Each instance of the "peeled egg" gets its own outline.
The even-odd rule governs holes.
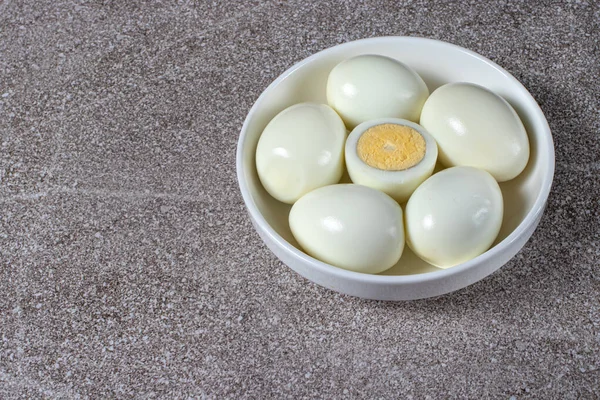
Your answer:
[[[442,171],[432,176],[416,189],[406,205],[405,216],[407,243],[416,255],[433,265],[443,268],[448,268],[467,261],[485,252],[492,244],[499,232],[503,216],[503,198],[498,183],[487,171],[471,167],[453,167]]]
[[[389,117],[407,119],[411,121],[418,122],[422,107],[429,94],[429,90],[421,77],[413,70],[403,63],[395,59],[380,55],[360,55],[341,62],[333,68],[329,75],[327,83],[327,96],[328,104],[336,110],[350,130],[361,123],[373,119]]]
[[[366,273],[379,273],[391,267],[398,262],[404,248],[403,212],[398,203],[384,193],[368,187],[354,184],[337,184],[316,189],[299,199],[293,206],[289,215],[289,224],[294,237],[307,253],[317,259],[343,269]]]
[[[345,152],[346,165],[352,182],[383,191],[400,203],[405,202],[416,188],[431,175],[436,163],[438,150],[435,141],[424,128],[407,120],[391,118],[383,118],[362,123],[353,130],[346,141]]]
[[[263,186],[271,196],[284,203],[292,204],[302,196],[314,189],[339,182],[343,172],[344,158],[344,145],[347,133],[344,123],[332,108],[324,104],[300,103],[285,109],[272,119],[263,131],[258,143],[256,153],[256,164],[258,175]]]
[[[470,83],[450,83],[435,90],[424,104],[421,115],[420,123],[437,140],[440,162],[447,167],[454,166],[472,166],[486,170],[500,183],[514,178],[522,172],[528,162],[530,149],[526,131],[518,115],[506,100],[484,87]]]

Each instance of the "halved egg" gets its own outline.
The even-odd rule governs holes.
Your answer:
[[[422,127],[407,120],[392,118],[383,118],[362,123],[353,130],[346,141],[345,152],[346,166],[352,182],[383,191],[400,203],[407,201],[410,196],[417,187],[431,175],[435,167],[438,152],[436,143],[432,136]]]
[[[258,175],[263,186],[271,196],[284,203],[292,204],[302,196],[314,189],[339,182],[343,172],[344,156],[344,144],[348,133],[342,120],[332,108],[324,104],[300,103],[283,110],[270,121],[260,136],[256,152],[256,164]]]

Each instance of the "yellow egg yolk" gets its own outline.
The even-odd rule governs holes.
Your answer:
[[[359,139],[357,145],[357,154],[360,159],[368,165],[381,170],[392,171],[398,171],[407,169],[416,165],[424,158],[426,151],[426,143],[422,135],[414,129],[407,126],[389,123],[374,126],[366,130]]]

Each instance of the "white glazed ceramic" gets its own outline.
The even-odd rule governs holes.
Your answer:
[[[296,64],[281,75],[262,93],[250,111],[242,127],[237,150],[237,172],[240,188],[251,219],[259,235],[278,258],[299,274],[320,285],[344,293],[369,299],[388,300],[409,300],[441,295],[467,286],[480,280],[500,268],[520,250],[533,233],[542,216],[549,193],[554,173],[554,146],[547,122],[540,108],[528,91],[509,73],[491,61],[469,50],[440,41],[410,37],[380,37],[360,40],[339,45],[320,52]],[[326,84],[329,71],[339,62],[360,54],[380,54],[399,59],[417,71],[427,84],[430,92],[445,83],[463,81],[482,85],[502,96],[516,109],[528,132],[531,149],[530,160],[524,172],[515,179],[500,184],[505,202],[504,219],[499,235],[491,249],[466,263],[444,270],[429,265],[414,255],[407,246],[400,261],[392,268],[378,275],[372,275],[344,270],[319,261],[302,252],[291,234],[288,224],[289,205],[278,202],[269,196],[260,184],[255,168],[255,151],[260,134],[269,121],[280,111],[293,104],[308,101],[326,103]]]

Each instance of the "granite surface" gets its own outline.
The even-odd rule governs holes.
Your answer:
[[[591,399],[600,397],[600,21],[599,1],[345,1],[142,1],[0,0],[0,359],[0,398],[415,398]],[[280,263],[261,242],[247,218],[235,177],[235,144],[245,115],[262,90],[293,63],[319,50],[353,39],[383,35],[415,35],[445,40],[479,52],[511,71],[531,91],[549,120],[556,146],[557,170],[546,213],[537,231],[519,254],[501,270],[475,285],[437,299],[400,303],[366,301],[342,295],[311,284]]]

